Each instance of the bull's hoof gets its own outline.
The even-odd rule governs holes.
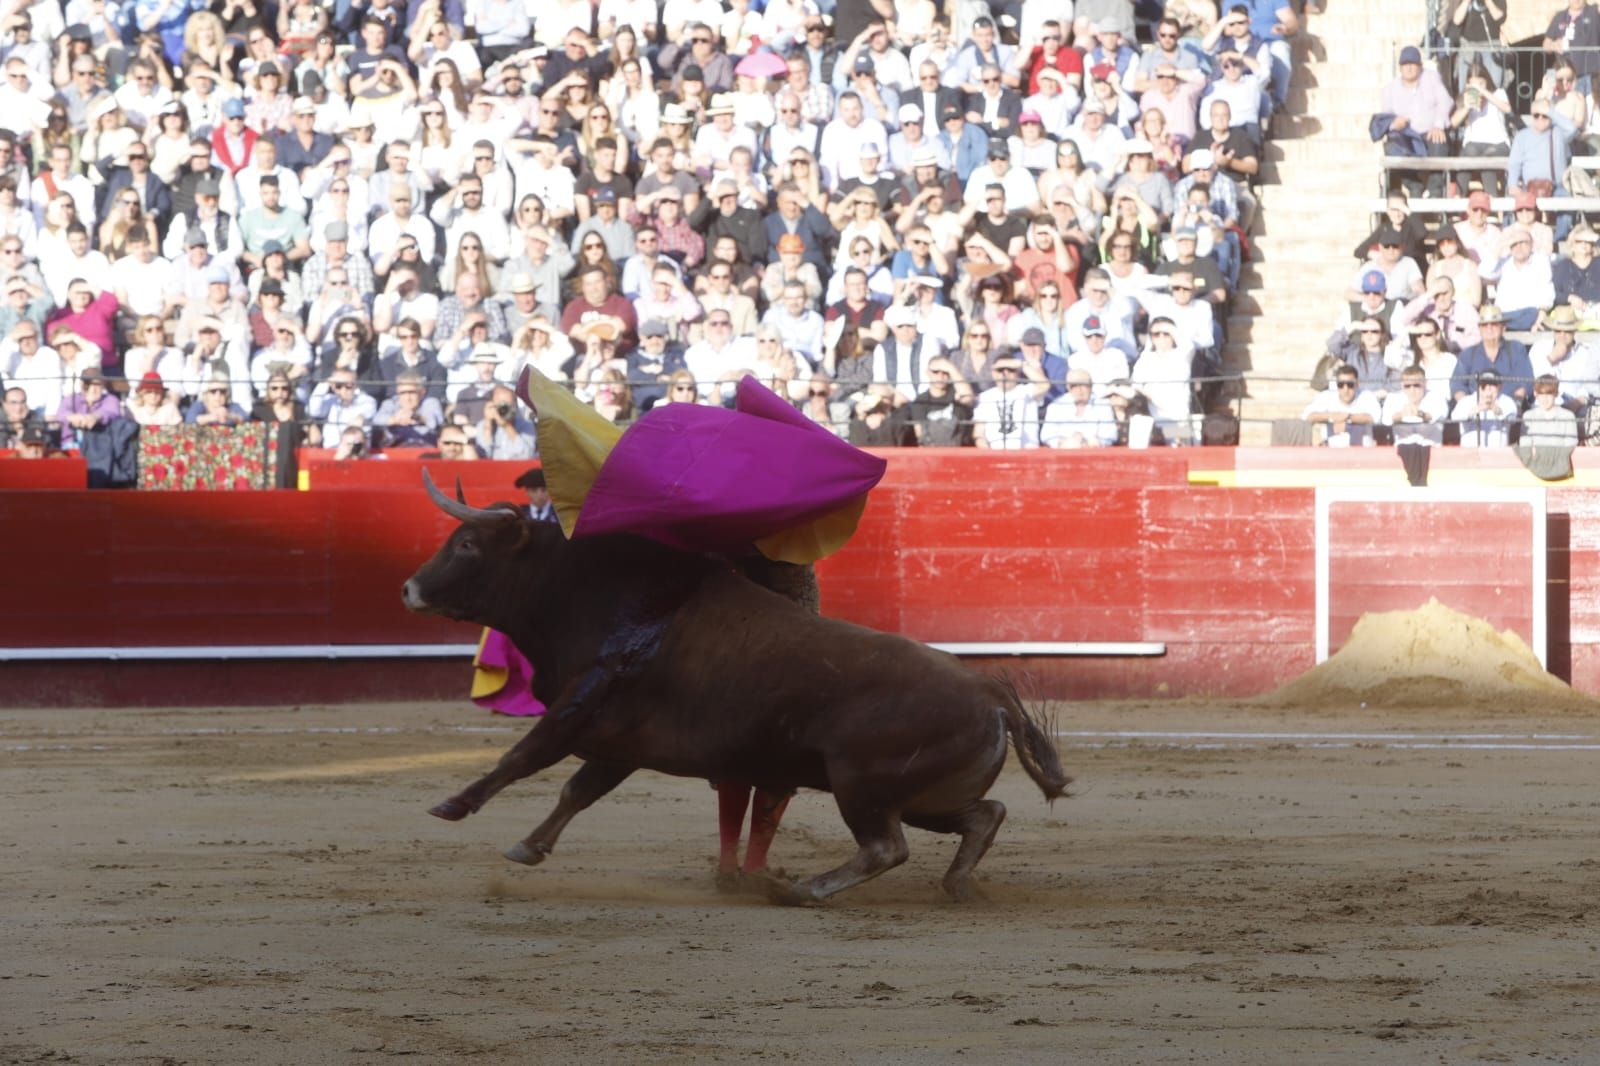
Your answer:
[[[548,846],[541,844],[530,845],[525,841],[520,841],[503,852],[504,857],[513,862],[528,866],[535,866],[541,864],[550,854],[551,850]]]
[[[440,803],[429,809],[428,813],[433,816],[448,821],[460,821],[473,812],[473,808],[464,801],[458,798],[451,798]]]
[[[747,883],[760,892],[771,903],[787,906],[805,906],[817,902],[816,897],[799,883],[785,877],[775,875],[769,871],[745,875]]]
[[[988,898],[969,877],[954,881],[947,879],[941,883],[944,891],[951,901],[958,904],[972,904],[986,902]]]

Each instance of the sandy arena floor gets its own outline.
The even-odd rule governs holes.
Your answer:
[[[1596,1061],[1600,1054],[1600,911],[1596,902],[1600,717],[1423,711],[1287,713],[1234,704],[1072,705],[1060,720],[1077,797],[1048,808],[1012,762],[996,791],[1012,814],[980,872],[989,903],[963,908],[944,902],[936,886],[954,841],[913,832],[909,864],[818,909],[792,910],[713,893],[714,797],[703,782],[639,775],[574,823],[554,858],[538,870],[510,865],[498,856],[547,812],[570,764],[512,789],[479,815],[455,826],[424,816],[424,808],[490,765],[515,726],[465,707],[415,705],[250,712],[0,712],[0,1062],[361,1064],[404,1055],[426,1063],[711,1061],[1225,1063]],[[804,794],[793,805],[774,857],[791,871],[817,872],[851,849],[828,796]]]

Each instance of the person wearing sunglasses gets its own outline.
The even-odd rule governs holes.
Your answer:
[[[1382,420],[1381,405],[1371,392],[1362,388],[1360,377],[1356,369],[1347,365],[1337,370],[1327,389],[1321,393],[1303,410],[1302,418],[1314,426],[1324,426],[1320,442],[1330,447],[1373,446],[1372,426]]]

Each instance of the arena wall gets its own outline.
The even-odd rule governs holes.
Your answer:
[[[1315,554],[1312,488],[1194,484],[1190,481],[1235,481],[1269,468],[1245,449],[1073,454],[896,453],[851,546],[819,567],[826,613],[935,642],[1155,642],[1165,646],[1158,656],[1089,655],[982,659],[975,665],[1008,668],[1036,696],[1094,698],[1258,694],[1310,667],[1314,658]],[[459,645],[477,638],[469,626],[410,615],[399,604],[399,585],[453,527],[420,492],[417,463],[310,464],[309,491],[260,493],[92,492],[55,489],[0,489],[0,537],[11,549],[8,610],[0,621],[6,705],[256,704],[451,696],[464,690],[466,670],[461,658],[298,658],[29,661],[42,648],[182,649],[308,647]],[[1587,691],[1600,691],[1600,489],[1568,488],[1548,492],[1548,618],[1551,668]],[[1449,553],[1462,561],[1453,585],[1474,602],[1493,605],[1495,574],[1481,562],[1495,530],[1475,530],[1470,544],[1458,524],[1394,544],[1375,531],[1373,553]],[[474,503],[504,497],[518,464],[429,464],[441,482],[461,474]],[[1446,459],[1489,480],[1500,458]],[[1435,585],[1416,588],[1419,604]]]

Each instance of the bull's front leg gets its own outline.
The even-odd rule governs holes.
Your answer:
[[[552,851],[566,825],[580,812],[613,789],[634,772],[633,767],[597,762],[586,762],[565,785],[556,808],[529,836],[511,847],[503,854],[512,861],[531,866],[541,863]]]
[[[589,725],[589,709],[598,693],[604,686],[603,674],[597,669],[572,684],[525,736],[502,756],[495,769],[452,797],[430,808],[428,813],[447,821],[458,821],[477,811],[497,793],[512,783],[553,765],[574,752],[584,731]]]

